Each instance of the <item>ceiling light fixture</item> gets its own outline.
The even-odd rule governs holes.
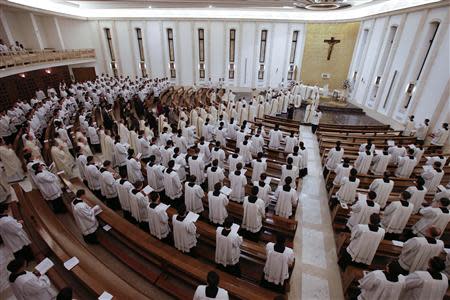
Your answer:
[[[214,6],[213,5],[209,5],[209,8],[213,8]]]
[[[152,6],[148,6],[148,8],[152,8]]]

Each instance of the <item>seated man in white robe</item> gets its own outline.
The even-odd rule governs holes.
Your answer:
[[[333,185],[339,187],[341,184],[341,182],[344,177],[349,177],[350,175],[350,171],[354,168],[348,163],[351,161],[347,157],[343,159],[343,163],[338,164],[334,172],[335,174],[335,176],[333,180]]]
[[[380,213],[380,208],[379,204],[374,201],[377,195],[374,191],[370,191],[367,195],[358,193],[358,201],[354,204],[351,207],[350,217],[347,222],[346,226],[351,230],[355,226],[359,224],[368,224],[370,220],[370,216],[375,213],[376,214]]]
[[[399,157],[398,160],[398,166],[395,172],[395,176],[398,177],[409,178],[411,175],[414,169],[417,164],[417,160],[415,156],[414,155],[414,150],[412,149],[408,149],[408,155],[403,157]]]
[[[405,281],[404,294],[402,295],[402,299],[410,299],[417,300],[421,299],[434,300],[440,300],[444,298],[448,288],[448,277],[443,272],[445,269],[445,261],[439,257],[434,257],[430,259],[427,271],[416,271],[405,277]]]
[[[342,272],[344,273],[349,263],[354,262],[369,265],[371,264],[380,243],[384,239],[385,230],[379,226],[380,222],[380,218],[378,214],[372,214],[370,217],[370,223],[367,225],[358,224],[352,228],[350,242],[346,249],[343,249],[338,262]]]
[[[5,203],[0,203],[0,233],[3,243],[8,251],[13,254],[16,259],[22,259],[28,262],[32,261],[34,258],[34,256],[30,246],[31,242],[27,234],[23,228],[22,222],[17,220],[13,217],[7,214],[9,204]]]
[[[385,207],[388,199],[393,189],[394,185],[394,181],[389,178],[389,174],[385,172],[383,178],[380,178],[374,179],[370,186],[369,185],[369,190],[376,192],[377,196],[375,200],[375,202],[379,204],[381,208]]]
[[[89,244],[97,244],[98,242],[96,232],[99,226],[98,222],[96,218],[96,210],[83,201],[86,199],[86,195],[85,190],[81,189],[76,192],[76,197],[71,203],[73,215],[77,225],[82,233],[84,241]]]
[[[444,249],[444,242],[438,239],[437,238],[441,235],[441,231],[434,226],[428,228],[424,237],[415,237],[411,238],[404,243],[398,262],[402,274],[406,275],[417,270],[421,270],[425,271],[427,269],[429,260],[433,257],[440,255]]]
[[[399,141],[397,145],[389,147],[388,152],[390,155],[391,153],[391,158],[390,165],[397,165],[399,161],[399,157],[402,157],[406,155],[406,148],[402,146],[401,142]]]
[[[227,217],[223,223],[223,226],[219,226],[216,230],[216,239],[215,262],[232,274],[239,277],[241,273],[239,264],[240,254],[240,247],[244,239],[238,234],[237,230],[232,230],[233,221],[231,217]]]
[[[159,194],[153,190],[150,194],[150,203],[148,209],[148,222],[150,233],[154,236],[159,239],[165,239],[169,235],[170,231],[168,221],[169,219],[166,211],[167,205],[161,205],[160,198]]]
[[[46,275],[39,273],[36,269],[32,272],[26,270],[26,262],[22,259],[16,259],[10,262],[9,262],[6,268],[11,273],[9,276],[9,282],[16,299],[29,299],[50,300],[55,299],[54,292],[51,283],[49,279]]]
[[[193,248],[197,245],[197,237],[196,226],[193,221],[187,218],[188,213],[184,204],[183,203],[177,208],[177,213],[172,216],[173,231],[174,241],[175,248],[185,253],[189,253],[193,252]]]
[[[419,236],[423,236],[428,228],[433,225],[440,229],[443,233],[450,220],[450,213],[448,207],[450,204],[450,200],[447,198],[442,198],[437,202],[432,202],[431,206],[420,209],[419,213],[423,216],[417,223],[412,226],[413,233]]]
[[[207,285],[199,285],[196,290],[194,295],[193,300],[205,300],[214,299],[227,300],[229,299],[228,292],[223,289],[218,287],[219,283],[219,277],[217,273],[213,271],[210,271],[207,276]]]
[[[382,227],[386,230],[386,234],[385,238],[388,239],[397,238],[403,231],[414,209],[414,205],[409,202],[411,195],[408,191],[403,191],[400,196],[399,201],[393,201],[385,208],[382,221]]]
[[[285,236],[278,234],[276,239],[276,243],[270,242],[266,244],[266,262],[264,268],[264,279],[262,285],[275,289],[281,292],[283,289],[284,282],[289,278],[289,267],[293,265],[295,258],[293,250],[285,245],[286,241]]]
[[[365,274],[363,278],[359,280],[359,287],[361,291],[360,295],[358,296],[358,300],[373,299],[384,299],[397,300],[399,299],[404,287],[404,276],[399,274],[395,267],[395,263],[393,262],[386,266],[386,270],[376,270]]]

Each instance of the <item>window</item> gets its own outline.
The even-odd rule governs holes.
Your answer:
[[[118,77],[118,72],[116,63],[114,50],[112,40],[111,32],[109,28],[105,28],[105,34],[107,41],[109,51],[110,55],[111,63],[111,67],[113,72],[113,76],[116,77]]]
[[[235,56],[235,52],[236,34],[236,30],[234,29],[230,29],[229,46],[229,79],[234,79],[235,71],[234,72]]]
[[[294,31],[293,34],[292,39],[290,56],[289,63],[289,69],[287,77],[287,80],[292,80],[293,78],[295,68],[294,63],[295,65],[296,47],[297,47],[298,35],[299,31]]]
[[[260,49],[259,62],[260,63],[258,71],[258,78],[259,80],[263,80],[264,78],[264,72],[265,66],[264,68],[266,50],[267,38],[267,30],[262,30],[261,33]]]
[[[422,54],[422,60],[420,68],[417,74],[416,81],[416,82],[419,81],[421,75],[425,66],[428,57],[434,41],[439,28],[440,24],[439,22],[433,22],[430,24],[430,28],[427,35],[426,40],[428,43],[426,50],[427,51]],[[406,109],[408,108],[413,96],[413,92],[409,93],[407,91],[408,97],[408,98],[404,107]]]
[[[199,77],[200,79],[204,79],[205,77],[205,57],[204,52],[205,54],[204,47],[205,43],[204,42],[204,29],[198,29],[198,33],[199,51]]]
[[[167,31],[168,42],[169,56],[169,60],[170,76],[172,79],[176,78],[175,61],[174,49],[173,30],[170,28],[168,28]]]
[[[147,76],[147,74],[145,62],[145,58],[143,45],[142,32],[140,28],[136,28],[136,32],[138,44],[140,60],[140,63],[139,63],[143,78]]]

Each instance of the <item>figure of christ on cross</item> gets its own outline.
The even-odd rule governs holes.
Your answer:
[[[330,44],[329,45],[327,59],[328,60],[330,60],[334,45],[340,43],[340,40],[338,40],[333,37],[330,38],[332,39],[324,40],[324,43]]]

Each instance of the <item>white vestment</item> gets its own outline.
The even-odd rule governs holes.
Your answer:
[[[214,195],[214,191],[209,191],[208,194],[209,219],[212,222],[216,224],[222,224],[227,216],[228,216],[227,208],[226,208],[229,202],[227,196],[221,193],[218,196]]]
[[[93,234],[97,229],[99,225],[95,215],[95,212],[89,205],[82,201],[75,204],[72,201],[72,209],[74,218],[78,227],[83,235]]]
[[[341,147],[339,151],[335,149],[337,148],[333,148],[328,152],[327,159],[325,165],[328,170],[334,171],[337,167],[338,165],[341,161],[344,154],[344,149],[342,148]]]
[[[282,253],[274,250],[275,243],[270,242],[266,244],[266,255],[267,257],[264,269],[264,275],[266,280],[270,282],[278,285],[282,285],[285,280],[289,278],[289,266],[293,263],[295,258],[293,250],[287,246]]]
[[[272,129],[269,133],[269,139],[270,139],[268,147],[272,149],[277,149],[281,147],[281,143],[283,139],[283,135],[281,131]]]
[[[414,206],[410,203],[406,206],[402,205],[401,201],[393,201],[385,208],[382,220],[381,222],[384,229],[389,233],[398,233],[398,234],[402,233],[412,213]]]
[[[365,152],[359,152],[359,155],[357,159],[354,164],[355,164],[355,167],[358,172],[358,174],[362,174],[364,175],[368,173],[370,166],[372,161],[373,155],[372,153],[368,154]]]
[[[0,160],[2,161],[5,171],[6,175],[8,178],[8,182],[18,181],[23,179],[24,177],[22,166],[21,162],[14,151],[14,150],[6,146],[0,146]]]
[[[151,205],[148,208],[148,221],[150,232],[151,234],[159,239],[165,238],[169,234],[170,230],[168,222],[168,216],[165,209],[166,206],[159,204],[156,207],[152,208]]]
[[[391,155],[389,154],[386,155],[381,153],[374,156],[372,160],[373,165],[370,167],[371,172],[378,176],[383,175],[386,170],[391,159]]]
[[[359,288],[361,289],[361,293],[357,299],[359,300],[384,299],[389,300],[400,299],[400,296],[404,287],[404,276],[400,275],[399,274],[397,282],[387,280],[386,276],[382,270],[376,270],[366,274],[363,278],[359,280]]]
[[[240,247],[243,241],[242,237],[238,235],[238,233],[233,231],[229,232],[226,236],[221,233],[225,229],[222,227],[218,227],[216,230],[216,239],[215,262],[218,264],[225,266],[225,267],[230,265],[233,266],[239,262],[240,254]]]
[[[401,267],[409,272],[413,272],[417,270],[426,270],[430,259],[435,256],[439,256],[444,249],[444,245],[443,241],[436,239],[432,239],[431,238],[429,242],[426,237],[413,237],[406,241],[403,246],[398,261]]]
[[[378,214],[380,212],[380,208],[379,204],[375,203],[372,207],[367,203],[366,196],[359,195],[359,200],[354,204],[351,207],[350,217],[347,222],[347,226],[351,229],[355,226],[359,224],[368,224],[370,220],[370,216],[374,213]]]
[[[254,203],[250,202],[247,195],[244,199],[243,207],[244,205],[244,212],[242,222],[242,228],[254,233],[259,231],[262,227],[262,221],[265,216],[265,203],[262,199],[258,198]]]
[[[409,178],[414,169],[417,164],[417,160],[414,156],[412,159],[408,156],[404,156],[406,157],[400,157],[398,161],[398,166],[395,172],[395,176],[398,177]]]
[[[298,200],[298,196],[296,192],[292,187],[288,190],[283,186],[278,186],[278,187],[275,192],[275,197],[277,201],[275,209],[275,214],[282,217],[289,218],[292,214],[292,208],[296,205]]]
[[[380,243],[384,239],[385,230],[381,228],[377,228],[377,231],[371,231],[368,225],[363,225],[359,224],[359,225],[354,226],[351,232],[351,239],[350,243],[347,248],[347,252],[352,256],[353,261],[366,264],[367,265],[371,264]]]
[[[374,191],[377,195],[374,201],[379,204],[381,208],[385,207],[390,194],[391,193],[394,186],[394,182],[393,180],[389,180],[389,182],[385,182],[382,178],[374,179],[369,188],[370,191]]]
[[[443,299],[447,291],[448,285],[448,277],[442,272],[441,275],[442,279],[438,280],[432,277],[429,272],[425,271],[416,271],[406,276],[405,280],[405,284],[404,293],[401,299],[410,300],[421,300],[425,299],[430,300],[439,300]]]
[[[222,183],[222,182],[225,177],[223,169],[219,167],[214,171],[212,171],[212,167],[209,167],[207,170],[208,187],[208,191],[210,191],[214,190],[214,185],[219,182]]]
[[[240,175],[236,175],[236,171],[229,174],[230,187],[232,190],[230,196],[229,196],[231,201],[232,200],[238,202],[243,202],[243,200],[245,196],[245,187],[247,183],[247,179],[245,175],[244,175],[241,170]]]
[[[336,192],[336,196],[339,201],[342,202],[349,204],[353,203],[355,200],[356,193],[356,189],[358,188],[360,181],[357,177],[354,181],[350,181],[348,177],[344,177],[341,181],[339,190]]]
[[[204,192],[200,185],[194,183],[193,186],[191,183],[187,182],[185,184],[185,196],[184,194],[185,201],[185,205],[187,210],[198,214],[202,212],[204,210],[203,206],[203,202],[202,200],[204,196]]]
[[[31,244],[31,242],[27,234],[23,228],[23,225],[14,218],[10,216],[4,215],[6,216],[0,216],[0,235],[4,243],[8,250],[12,253],[16,252],[20,250],[25,246]]]
[[[196,246],[197,242],[196,233],[196,228],[195,223],[186,219],[182,221],[177,221],[177,214],[172,216],[172,218],[174,241],[175,248],[183,252],[189,252],[192,247]]]

